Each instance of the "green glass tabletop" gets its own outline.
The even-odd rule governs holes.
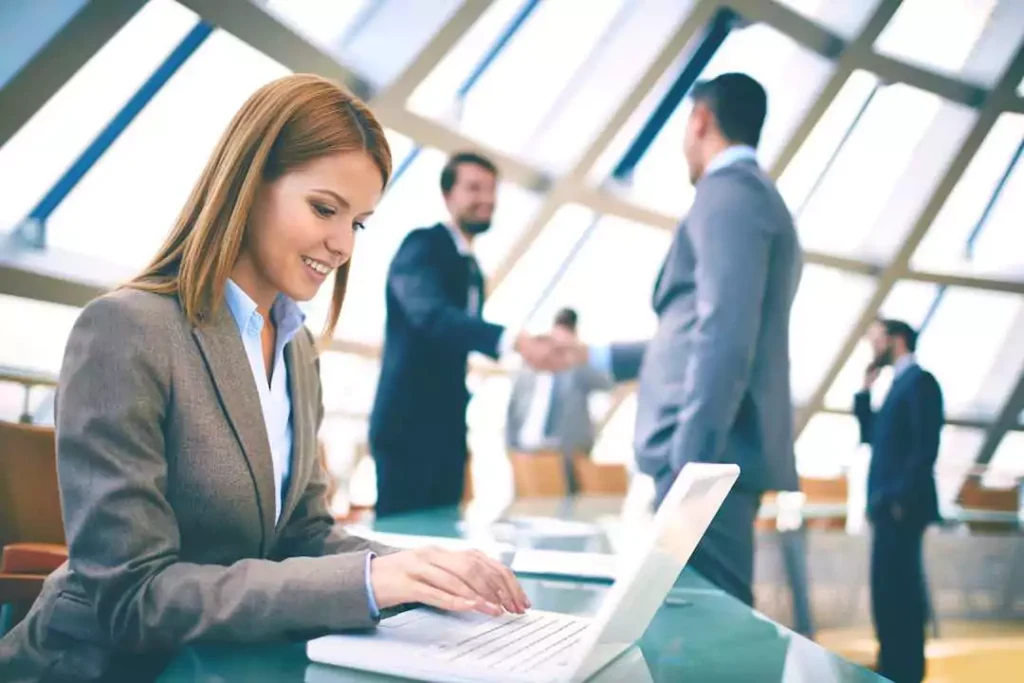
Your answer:
[[[685,570],[637,646],[593,680],[600,681],[746,681],[792,683],[867,683],[885,680],[833,654],[772,621],[720,591],[691,570]],[[517,504],[492,523],[468,523],[458,510],[441,510],[378,521],[372,524],[374,532],[479,539],[482,526],[493,530],[491,537],[516,546],[607,553],[613,545],[595,522],[616,511],[597,499],[563,504]],[[302,681],[306,683],[340,683],[344,681],[388,681],[396,679],[309,663],[302,642],[254,646],[198,645],[184,649],[159,680],[163,683],[186,681],[252,682],[273,681]],[[534,608],[583,616],[594,615],[608,587],[607,583],[544,577],[520,577]]]

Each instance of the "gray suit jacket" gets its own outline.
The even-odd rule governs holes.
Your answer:
[[[317,356],[311,334],[300,332],[285,350],[292,402],[294,443],[290,480],[279,521],[274,524],[275,492],[270,449],[257,391],[237,327],[225,305],[199,328],[187,323],[176,298],[124,289],[102,297],[85,308],[69,337],[56,401],[57,467],[70,560],[48,578],[28,617],[0,642],[0,680],[141,680],[162,664],[162,655],[196,640],[259,641],[371,625],[365,574],[368,551],[392,551],[345,534],[326,510],[325,478],[316,456],[316,433],[323,414]]]
[[[770,179],[751,161],[742,161],[713,172],[698,182],[691,212],[678,228],[653,292],[653,306],[659,317],[658,333],[648,342],[615,345],[612,349],[612,371],[617,380],[639,378],[635,449],[639,469],[655,478],[659,503],[685,462],[732,462],[742,467],[737,487],[751,491],[798,489],[793,446],[793,418],[791,402],[789,343],[790,312],[802,268],[802,256],[791,215]]]
[[[611,389],[609,378],[589,367],[581,366],[565,372],[557,394],[551,398],[561,403],[560,420],[554,426],[555,448],[564,453],[589,452],[594,444],[595,434],[589,411],[588,399],[591,392]],[[533,400],[538,374],[530,368],[524,368],[515,378],[508,406],[506,425],[506,445],[513,450],[526,450],[520,442],[520,434]]]

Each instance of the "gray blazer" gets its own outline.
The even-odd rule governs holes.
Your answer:
[[[639,378],[638,407],[634,444],[639,469],[655,478],[659,502],[686,462],[732,462],[742,467],[737,487],[751,491],[798,489],[793,444],[789,346],[790,311],[802,270],[802,256],[792,218],[771,180],[751,161],[742,161],[713,172],[698,181],[693,209],[677,230],[653,292],[653,306],[660,320],[655,337],[647,342],[615,345],[612,349],[612,371],[617,380]]]
[[[564,453],[589,452],[594,444],[595,434],[589,411],[589,396],[593,391],[608,390],[613,385],[608,377],[587,366],[582,366],[564,372],[564,381],[559,384],[558,395],[551,398],[561,403],[560,419],[554,427],[554,438],[557,442],[556,449]],[[538,374],[530,368],[525,368],[517,374],[513,385],[507,411],[506,430],[506,444],[510,449],[523,450],[520,440],[520,434],[533,400]]]
[[[316,433],[323,416],[317,354],[310,334],[300,332],[285,350],[292,404],[294,447],[289,486],[277,524],[271,454],[257,391],[237,327],[225,305],[199,328],[189,324],[175,298],[125,289],[97,299],[85,308],[70,334],[60,378],[56,412],[57,468],[70,561],[50,576],[27,618],[0,642],[0,680],[140,680],[152,675],[176,648],[195,641],[260,641],[371,625],[365,576],[368,550],[384,553],[392,550],[345,534],[326,510],[326,479],[316,455]]]

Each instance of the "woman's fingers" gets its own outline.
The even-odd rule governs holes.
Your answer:
[[[459,574],[449,570],[439,562],[439,557],[443,557],[443,553],[439,554],[427,551],[421,558],[420,562],[411,573],[412,577],[419,582],[446,593],[479,605],[480,611],[496,615],[501,613],[501,609],[496,601],[486,594],[477,590]]]
[[[481,563],[477,557],[469,552],[451,552],[439,551],[430,556],[431,561],[457,577],[463,582],[467,584],[479,595],[485,600],[500,605],[506,610],[512,612],[517,612],[521,611],[511,598],[511,593],[505,588],[504,583],[487,563]]]

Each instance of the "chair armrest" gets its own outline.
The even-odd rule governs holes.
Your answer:
[[[46,576],[55,570],[68,559],[67,547],[63,545],[43,543],[14,543],[4,546],[0,563],[0,572],[7,574],[29,574]]]

